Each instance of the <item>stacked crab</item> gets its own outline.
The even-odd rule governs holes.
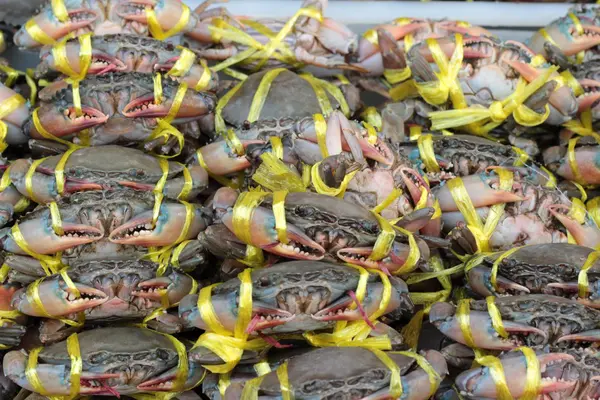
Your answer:
[[[400,18],[369,30],[360,38],[340,23],[324,16],[326,0],[306,0],[296,14],[284,21],[235,16],[208,1],[193,11],[180,0],[56,0],[45,6],[14,33],[14,43],[22,49],[40,52],[40,64],[26,73],[0,68],[0,135],[5,158],[0,187],[0,242],[3,260],[0,270],[0,344],[4,348],[2,396],[13,399],[16,383],[25,395],[70,398],[89,395],[165,399],[202,394],[214,399],[299,398],[426,398],[459,395],[471,398],[600,398],[594,371],[600,367],[594,347],[580,344],[596,341],[598,282],[594,278],[600,240],[596,199],[591,199],[596,178],[594,116],[596,101],[594,12],[583,8],[570,14],[569,39],[560,20],[532,38],[532,49],[521,43],[499,41],[484,29],[464,22]],[[384,103],[367,108],[360,96],[367,91],[383,94]],[[448,338],[434,347],[429,326],[436,328]]]

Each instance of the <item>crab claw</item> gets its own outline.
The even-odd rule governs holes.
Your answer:
[[[292,224],[288,223],[286,227],[286,233],[289,240],[287,244],[283,243],[279,240],[275,226],[275,218],[272,211],[262,207],[257,207],[254,211],[250,224],[251,237],[252,245],[274,254],[293,259],[310,260],[316,261],[322,259],[325,255],[325,249],[309,237],[300,229]],[[230,231],[235,233],[233,222],[233,212],[230,210],[223,216],[222,221]]]
[[[243,171],[251,165],[248,159],[245,155],[239,155],[234,152],[225,141],[216,141],[200,148],[196,151],[201,152],[202,158],[210,173],[220,176],[225,176],[236,172]],[[246,150],[251,144],[264,144],[264,141],[256,140],[240,140]]]
[[[77,117],[77,112],[74,106],[69,106],[65,108],[61,108],[58,104],[52,104],[44,103],[38,110],[38,116],[41,126],[48,132],[54,136],[59,137],[63,137],[71,135],[86,129],[91,128],[106,123],[109,117],[101,111],[92,107],[86,106],[81,106],[82,115]],[[42,133],[38,131],[31,117],[26,123],[23,131],[28,132],[29,136],[35,139],[44,139],[45,137]]]
[[[285,310],[257,301],[253,301],[252,306],[252,319],[247,329],[249,333],[277,327],[293,320],[295,315]],[[188,328],[195,327],[200,329],[209,330],[208,324],[203,319],[198,306],[198,295],[186,295],[179,304],[179,315]],[[227,298],[221,296],[213,295],[211,301],[216,314],[219,316],[219,320],[225,329],[233,331],[237,317],[237,307],[235,299]]]
[[[150,9],[154,12],[159,25],[164,33],[176,27],[180,20],[186,6],[185,3],[178,0],[165,0],[161,1],[153,0],[125,0],[119,2],[116,8],[116,14],[120,17],[127,21],[144,24],[148,23],[147,15],[145,10]],[[188,24],[182,29],[186,32],[197,23],[197,18],[191,13]]]
[[[562,204],[548,205],[548,208],[551,213],[568,231],[579,245],[594,248],[600,244],[600,230],[594,222],[590,218],[586,218],[583,224],[581,224],[573,218],[567,214],[560,212],[561,210],[567,212],[569,211],[569,206]]]
[[[45,35],[55,40],[57,40],[72,32],[85,28],[90,28],[98,18],[97,11],[87,8],[79,8],[71,9],[67,8],[68,17],[66,21],[60,22],[54,14],[49,4],[45,9],[28,21],[28,23],[20,28],[15,35],[13,40],[16,45],[21,48],[34,48],[43,46],[43,44],[30,35],[27,29],[27,24],[31,23],[35,24]]]
[[[425,194],[429,197],[426,204],[428,207],[433,206],[433,200],[430,188],[428,184],[418,172],[414,169],[406,167],[399,167],[399,174],[408,189],[413,201],[415,205],[418,204],[421,199],[421,196]]]
[[[80,294],[79,298],[67,285],[61,278],[55,277],[46,279],[39,284],[38,291],[39,297],[44,305],[45,312],[53,316],[62,316],[83,311],[100,305],[108,300],[108,296],[100,290],[81,284],[73,282]],[[25,288],[19,290],[13,295],[11,303],[14,308],[25,314],[38,317],[46,317],[47,315],[38,307],[31,297],[27,295],[27,291]]]
[[[558,342],[566,342],[570,341],[585,342],[591,342],[593,343],[600,342],[600,329],[595,329],[567,335],[563,335],[556,340]]]
[[[521,201],[525,199],[510,191],[506,191],[495,188],[499,186],[499,178],[494,172],[489,173],[482,173],[459,178],[461,179],[474,207],[476,208],[490,206],[497,204]],[[444,184],[437,187],[432,191],[438,200],[442,212],[459,211],[448,185]]]
[[[91,60],[87,72],[88,75],[93,75],[119,71],[128,71],[128,66],[118,58],[97,49],[92,49]],[[69,40],[65,46],[66,52],[66,59],[64,62],[78,75],[81,71],[80,55],[81,47],[79,40]],[[36,70],[36,73],[43,76],[48,70],[57,71],[61,64],[57,61],[52,52],[49,52],[42,57],[42,61]]]
[[[123,108],[122,113],[126,118],[162,118],[168,115],[172,107],[175,93],[171,93],[172,96],[165,94],[159,105],[153,93],[151,93],[137,98],[129,103]],[[199,92],[189,89],[186,92],[175,116],[174,122],[177,123],[177,119],[182,119],[197,118],[210,113],[215,109],[215,99],[213,95],[207,92]]]
[[[496,334],[489,313],[484,311],[475,311],[471,310],[469,315],[470,317],[470,327],[474,341],[475,346],[478,348],[494,350],[510,350],[520,346],[520,340],[510,334],[537,335],[542,337],[544,341],[548,338],[545,332],[534,327],[521,323],[503,320],[504,329],[509,333],[509,337],[505,339]],[[454,340],[463,344],[468,344],[460,328],[459,319],[455,314],[456,307],[449,303],[440,302],[435,304],[431,307],[429,319],[431,323],[445,335]]]
[[[379,308],[382,297],[384,294],[384,285],[378,282],[368,284],[367,288],[367,292],[360,307],[355,307],[350,308],[355,302],[355,298],[349,295],[345,295],[337,300],[329,306],[312,315],[312,318],[319,321],[344,321],[361,320],[374,314]],[[387,314],[394,312],[397,316],[401,317],[403,313],[411,315],[414,308],[414,305],[408,294],[408,287],[404,281],[396,277],[389,278],[393,288],[388,305],[384,313]]]
[[[577,98],[578,104],[578,111],[581,112],[588,110],[596,105],[598,100],[600,99],[600,82],[594,79],[578,79],[579,84],[584,89],[584,94]]]
[[[548,353],[544,354],[537,354],[537,359],[540,367],[541,379],[538,395],[543,395],[544,393],[559,392],[573,388],[579,382],[568,380],[563,380],[560,372],[558,378],[547,373],[555,369],[557,365],[562,369],[575,360],[573,356],[565,353]],[[458,390],[471,398],[479,398],[494,399],[499,397],[496,385],[489,367],[480,367],[463,372],[456,378],[455,382]],[[524,355],[520,353],[516,354],[509,353],[500,359],[511,396],[514,398],[518,398],[525,394],[525,388],[527,384],[527,362]],[[552,366],[552,370],[547,367]]]
[[[131,295],[141,298],[148,299],[160,302],[162,299],[161,291],[166,291],[169,304],[176,304],[180,302],[183,297],[190,293],[193,287],[193,282],[191,277],[186,274],[180,273],[172,269],[170,274],[166,274],[160,277],[139,282],[136,287],[132,290]]]
[[[29,111],[28,103],[23,99],[23,104],[7,115],[2,117],[1,120],[6,124],[7,130],[6,142],[11,145],[18,145],[26,143],[28,139],[23,133],[21,128],[24,123],[28,119]],[[0,103],[4,103],[5,100],[14,96],[19,96],[16,92],[0,83]]]
[[[69,365],[49,364],[40,362],[36,367],[36,371],[43,388],[51,395],[62,395],[66,396],[70,395],[71,387],[71,374]],[[4,356],[3,363],[3,372],[7,377],[20,386],[35,393],[35,389],[31,384],[26,374],[28,357],[24,350],[18,351],[11,351]],[[117,379],[121,378],[121,374],[113,373],[98,373],[82,372],[81,377],[80,395],[114,395],[118,393],[107,384],[112,379]]]
[[[41,219],[34,219],[22,221],[18,224],[21,234],[31,250],[38,254],[54,254],[77,246],[94,242],[101,239],[105,234],[102,230],[92,226],[81,224],[68,223],[63,221],[62,225],[63,233],[58,234],[51,228],[49,220],[51,216],[47,215]],[[14,239],[9,229],[6,229],[1,236],[2,248],[6,251],[18,254],[26,254]]]
[[[558,146],[554,146],[547,149],[543,152],[544,164],[554,172],[564,178],[585,185],[595,185],[600,184],[600,149],[596,146],[579,146],[574,149],[575,164],[579,172],[579,176],[576,177],[570,162],[567,162],[565,150]]]
[[[501,276],[497,276],[496,284],[498,288],[494,288],[491,282],[491,269],[482,266],[478,266],[471,269],[467,272],[467,278],[470,288],[480,295],[483,296],[496,296],[512,294],[518,294],[514,292],[530,293],[529,289],[526,287],[513,282],[510,280]]]
[[[138,385],[137,389],[143,392],[173,392],[175,388],[174,387],[175,381],[177,377],[178,367],[174,367],[163,373],[157,377],[146,381]],[[205,369],[196,363],[190,362],[188,365],[188,375],[185,382],[182,387],[178,388],[178,390],[185,391],[190,390],[198,385],[201,381],[206,373]]]
[[[369,268],[378,269],[384,271],[388,271],[392,274],[404,266],[408,258],[411,249],[409,245],[397,242],[394,242],[387,256],[380,260],[375,261],[369,258],[373,251],[373,247],[345,248],[338,250],[337,255],[342,261],[352,264],[361,266],[365,268]]]
[[[589,307],[593,308],[600,309],[600,281],[589,282],[588,289],[588,294],[586,297],[572,296],[579,293],[579,285],[577,281],[572,281],[570,282],[558,282],[548,283],[546,286],[551,289],[555,289],[561,292],[565,292],[576,299],[576,301]]]
[[[178,78],[172,77],[186,83],[190,87],[195,87],[205,73],[205,69],[200,63],[195,63],[189,69],[185,76]],[[171,70],[180,57],[174,57],[162,63],[155,64],[153,68],[156,71],[167,73]],[[217,90],[219,81],[217,73],[210,73],[210,78],[207,84],[202,90],[207,91],[213,91]]]
[[[153,211],[144,212],[131,219],[126,223],[114,229],[109,236],[109,240],[114,243],[128,245],[135,245],[149,247],[158,247],[171,245],[180,236],[185,224],[187,211],[186,206],[180,203],[163,203],[160,207],[159,217],[153,224]],[[200,208],[193,207],[191,218],[191,223],[183,240],[191,239],[197,237],[200,231],[206,229],[207,223]]]

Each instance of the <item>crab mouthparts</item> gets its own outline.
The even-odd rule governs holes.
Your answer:
[[[166,116],[169,109],[165,107],[165,103],[157,104],[153,95],[147,95],[134,100],[125,106],[122,113],[125,117],[133,118],[140,117],[157,118]]]

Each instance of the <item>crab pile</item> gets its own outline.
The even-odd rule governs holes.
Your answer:
[[[600,197],[595,197],[600,180],[600,65],[598,61],[600,10],[580,6],[534,35],[528,44],[500,40],[484,28],[460,21],[399,18],[358,35],[326,14],[327,0],[306,0],[294,15],[282,20],[237,16],[208,0],[193,11],[181,0],[52,0],[35,11],[16,1],[10,13],[0,11],[6,44],[39,54],[39,63],[24,73],[0,62],[0,399],[76,399],[91,396],[140,399],[455,399],[600,399]],[[365,104],[363,93],[380,93],[381,104]]]

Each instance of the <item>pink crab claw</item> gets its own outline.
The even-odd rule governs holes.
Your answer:
[[[199,63],[194,63],[185,76],[176,79],[186,83],[190,87],[195,87],[199,81],[203,76],[205,72],[205,68]],[[180,57],[178,56],[170,59],[163,63],[157,64],[153,66],[154,71],[165,72],[165,73],[171,70]],[[207,84],[202,90],[209,91],[215,91],[218,87],[218,75],[215,73],[211,73],[209,82]]]
[[[552,92],[549,99],[549,103],[561,114],[564,116],[574,116],[577,111],[578,104],[571,88],[566,85],[563,85]],[[537,78],[543,71],[523,62],[516,60],[507,60],[506,62],[520,74],[524,78],[529,82],[530,82]]]
[[[57,40],[71,33],[83,28],[91,27],[98,18],[97,11],[87,8],[83,8],[67,9],[68,15],[68,19],[64,22],[60,22],[54,14],[49,5],[41,12],[32,18],[33,22],[48,36],[55,40]],[[39,42],[28,33],[24,24],[14,36],[14,43],[21,48],[36,48],[44,45]]]
[[[541,380],[538,395],[542,395],[546,393],[559,392],[573,388],[577,384],[577,380],[563,380],[562,370],[575,360],[573,356],[565,353],[536,354],[540,366]],[[471,398],[479,398],[494,399],[500,397],[489,367],[480,367],[463,372],[456,378],[455,382],[458,390]],[[526,380],[528,375],[526,357],[520,353],[509,353],[501,358],[501,362],[510,393],[513,398],[518,398],[525,394]],[[552,376],[554,371],[558,372],[558,376]]]
[[[573,218],[568,215],[570,207],[564,204],[554,204],[548,206],[548,209],[551,213],[566,229],[573,237],[578,245],[594,248],[600,244],[600,230],[590,218],[586,218],[583,224],[581,224]]]
[[[520,346],[519,340],[510,336],[505,339],[496,334],[492,322],[490,315],[485,311],[476,311],[470,310],[470,327],[476,348],[495,350],[510,350]],[[456,307],[449,303],[440,302],[433,305],[430,312],[430,322],[445,335],[454,340],[463,344],[468,344],[461,331],[459,320],[455,314]],[[503,320],[503,324],[506,331],[510,334],[533,334],[541,336],[545,340],[548,338],[545,332],[537,328],[521,323]]]
[[[216,141],[199,148],[198,150],[202,155],[204,162],[211,173],[220,176],[225,176],[236,172],[243,171],[251,165],[248,159],[245,155],[237,155],[229,146],[226,141]],[[245,150],[249,145],[256,144],[264,144],[264,141],[256,140],[240,140]]]
[[[136,287],[132,290],[131,295],[137,297],[161,302],[162,298],[161,292],[165,290],[170,305],[171,304],[176,304],[185,296],[190,292],[193,286],[192,278],[187,275],[173,272],[172,274],[144,281],[138,283]]]
[[[595,283],[590,283],[588,288],[590,292],[587,297],[582,298],[576,295],[576,301],[589,307],[594,308],[600,308],[600,300],[597,295],[598,291],[598,285],[600,282],[596,281]],[[579,289],[579,284],[575,281],[571,282],[556,282],[547,284],[547,288],[556,289],[572,294],[578,293]]]
[[[468,271],[467,277],[470,288],[482,296],[495,296],[511,294],[515,294],[515,292],[519,292],[530,293],[530,290],[526,287],[518,284],[508,279],[501,276],[497,276],[497,289],[494,289],[491,283],[491,269],[483,266],[477,266]]]
[[[363,133],[363,129],[354,125],[346,118],[342,112],[335,110],[329,117],[327,121],[326,141],[326,145],[329,155],[336,155],[341,153],[342,151],[351,152],[356,161],[360,162],[366,159],[374,160],[385,165],[392,165],[394,161],[394,154],[384,142],[378,137],[373,145],[371,144]],[[299,138],[315,143],[319,142],[314,123],[303,124],[299,133]]]
[[[144,382],[138,385],[137,389],[143,392],[173,392],[178,369],[177,367],[174,367],[161,374],[157,377]],[[196,363],[190,362],[188,365],[188,375],[183,387],[179,389],[183,391],[192,389],[198,384],[206,373],[205,369]]]
[[[147,95],[139,97],[129,103],[123,108],[122,113],[126,118],[161,118],[167,116],[172,106],[174,97],[168,96],[159,104],[156,104],[154,94],[147,94]],[[177,122],[177,119],[192,118],[200,117],[213,111],[215,104],[214,98],[206,92],[197,92],[194,90],[188,89],[185,94],[177,113],[174,121]]]
[[[124,62],[113,56],[97,49],[92,49],[91,61],[86,74],[93,75],[117,71],[127,71],[128,67]],[[76,73],[81,73],[81,68],[80,55],[81,47],[80,42],[76,40],[69,40],[66,45],[66,64]],[[57,71],[58,64],[52,52],[48,52],[42,56],[42,61],[37,71],[42,71],[48,69]]]
[[[75,293],[68,287],[62,279],[58,277],[54,277],[43,281],[38,288],[39,297],[44,305],[45,310],[52,316],[65,316],[69,314],[75,313],[99,306],[108,300],[108,296],[103,292],[97,289],[78,283],[74,283],[80,293],[80,297],[76,297]],[[27,289],[23,288],[16,292],[12,298],[12,306],[16,309],[25,314],[38,317],[45,317],[45,315],[31,298],[27,296]]]
[[[291,223],[287,223],[286,231],[289,241],[287,244],[280,242],[275,227],[275,218],[272,211],[263,207],[259,207],[255,209],[250,222],[250,226],[252,245],[260,248],[268,252],[292,259],[311,260],[315,261],[320,260],[325,256],[325,249],[309,237],[300,229]],[[223,216],[222,221],[226,227],[235,233],[233,223],[233,212],[229,211]]]
[[[295,315],[285,310],[268,305],[259,301],[253,301],[252,306],[252,318],[248,328],[248,333],[256,332],[277,327],[286,324],[294,319]],[[205,330],[209,329],[208,324],[204,321],[198,308],[198,295],[186,295],[179,304],[179,316],[188,328],[194,327]],[[225,329],[234,330],[237,316],[237,306],[231,304],[230,300],[222,297],[213,296],[212,303],[219,320]]]
[[[350,248],[346,248],[338,250],[337,255],[342,261],[352,264],[361,266],[365,268],[369,268],[378,269],[384,271],[388,271],[393,274],[394,272],[403,267],[407,260],[410,253],[410,245],[394,242],[387,256],[382,259],[377,261],[369,259],[373,249],[372,247]]]
[[[77,246],[94,242],[101,239],[104,235],[103,230],[88,225],[69,223],[63,221],[62,225],[63,233],[58,235],[52,228],[47,220],[44,222],[45,218],[51,218],[48,214],[46,217],[26,220],[19,223],[19,229],[25,241],[33,252],[40,254],[54,254]],[[6,251],[18,254],[26,254],[13,238],[9,230],[7,230],[2,239],[2,248]]]
[[[482,173],[463,177],[461,178],[465,188],[475,208],[490,206],[496,204],[523,201],[523,197],[517,195],[512,192],[494,188],[499,186],[499,177],[495,174],[490,174]],[[439,186],[432,191],[438,200],[442,212],[459,211],[451,192],[447,184]]]
[[[426,203],[426,206],[430,207],[434,205],[433,201],[434,201],[431,190],[428,184],[418,172],[414,169],[406,167],[400,167],[398,171],[403,181],[408,189],[413,201],[415,205],[419,203],[422,195],[423,195],[422,188],[425,188],[428,199]]]
[[[559,146],[554,146],[547,149],[543,152],[544,164],[554,172],[564,178],[570,180],[575,181],[579,178],[578,183],[586,185],[595,185],[600,184],[600,149],[595,145],[593,146],[579,146],[574,149],[575,163],[580,175],[576,177],[570,162],[567,162],[567,157],[563,148]]]
[[[36,367],[36,371],[41,382],[46,391],[53,395],[70,395],[71,385],[70,372],[70,368],[60,365],[49,364],[40,362]],[[23,349],[19,351],[12,351],[6,354],[3,360],[3,370],[5,375],[20,386],[31,391],[35,391],[25,373],[27,365],[28,355]],[[115,395],[116,391],[108,385],[109,380],[121,378],[121,374],[111,373],[98,374],[89,372],[82,372],[81,377],[80,395]]]
[[[180,235],[184,227],[186,216],[186,208],[183,204],[177,203],[163,203],[160,208],[159,216],[155,224],[153,224],[153,211],[144,212],[131,219],[126,223],[114,229],[109,236],[109,240],[114,243],[128,245],[135,245],[149,247],[158,247],[171,245]],[[191,223],[183,240],[191,239],[197,237],[200,231],[206,229],[207,224],[199,208],[193,207]]]
[[[578,104],[578,112],[580,113],[593,107],[597,102],[600,98],[600,82],[592,79],[579,79],[578,81],[581,86],[584,90],[585,94],[577,98]]]
[[[557,339],[557,342],[566,342],[570,341],[583,342],[590,342],[595,343],[600,342],[600,330],[598,329],[591,330],[575,333],[574,334],[564,335]]]
[[[574,41],[570,41],[567,45],[562,45],[561,48],[562,52],[567,56],[573,56],[582,51],[585,51],[600,45],[600,37],[598,36],[600,33],[600,27],[593,25],[582,25],[583,30],[584,34],[580,36],[576,37]]]
[[[456,45],[452,37],[438,38],[436,40],[443,53],[450,59],[455,51]],[[470,46],[464,46],[463,57],[465,59],[488,58],[491,56]],[[425,42],[423,42],[415,46],[415,50],[410,51],[418,51],[425,60],[431,63],[434,62],[433,54]],[[465,44],[480,42],[480,41],[487,42],[492,42],[487,38],[480,37],[471,39],[467,38],[463,39]]]
[[[128,21],[138,22],[144,24],[148,24],[147,16],[145,10],[149,8],[153,10],[160,27],[164,33],[175,27],[180,20],[184,9],[185,3],[179,0],[165,0],[161,1],[151,0],[126,0],[121,2],[117,7],[117,15],[122,18]],[[197,18],[192,14],[187,25],[182,31],[192,34],[194,32],[189,32],[197,23]]]
[[[82,115],[78,117],[75,107],[71,106],[61,109],[58,105],[50,104],[43,104],[38,111],[38,116],[41,126],[48,132],[54,136],[59,137],[68,136],[86,129],[91,128],[106,123],[109,117],[99,110],[92,107],[86,106],[81,106]],[[39,139],[45,139],[44,135],[38,131],[31,119],[26,124],[24,129],[32,138]]]
[[[319,321],[344,321],[363,320],[364,318],[372,315],[378,310],[384,291],[383,283],[377,282],[368,284],[367,294],[363,300],[360,307],[356,307],[355,297],[349,295],[345,295],[327,307],[312,315],[312,318]],[[383,314],[392,312],[399,309],[412,311],[414,306],[408,295],[408,287],[404,281],[396,277],[389,278],[393,288],[388,306]],[[361,312],[361,307],[365,314]],[[355,306],[350,308],[353,303]]]

